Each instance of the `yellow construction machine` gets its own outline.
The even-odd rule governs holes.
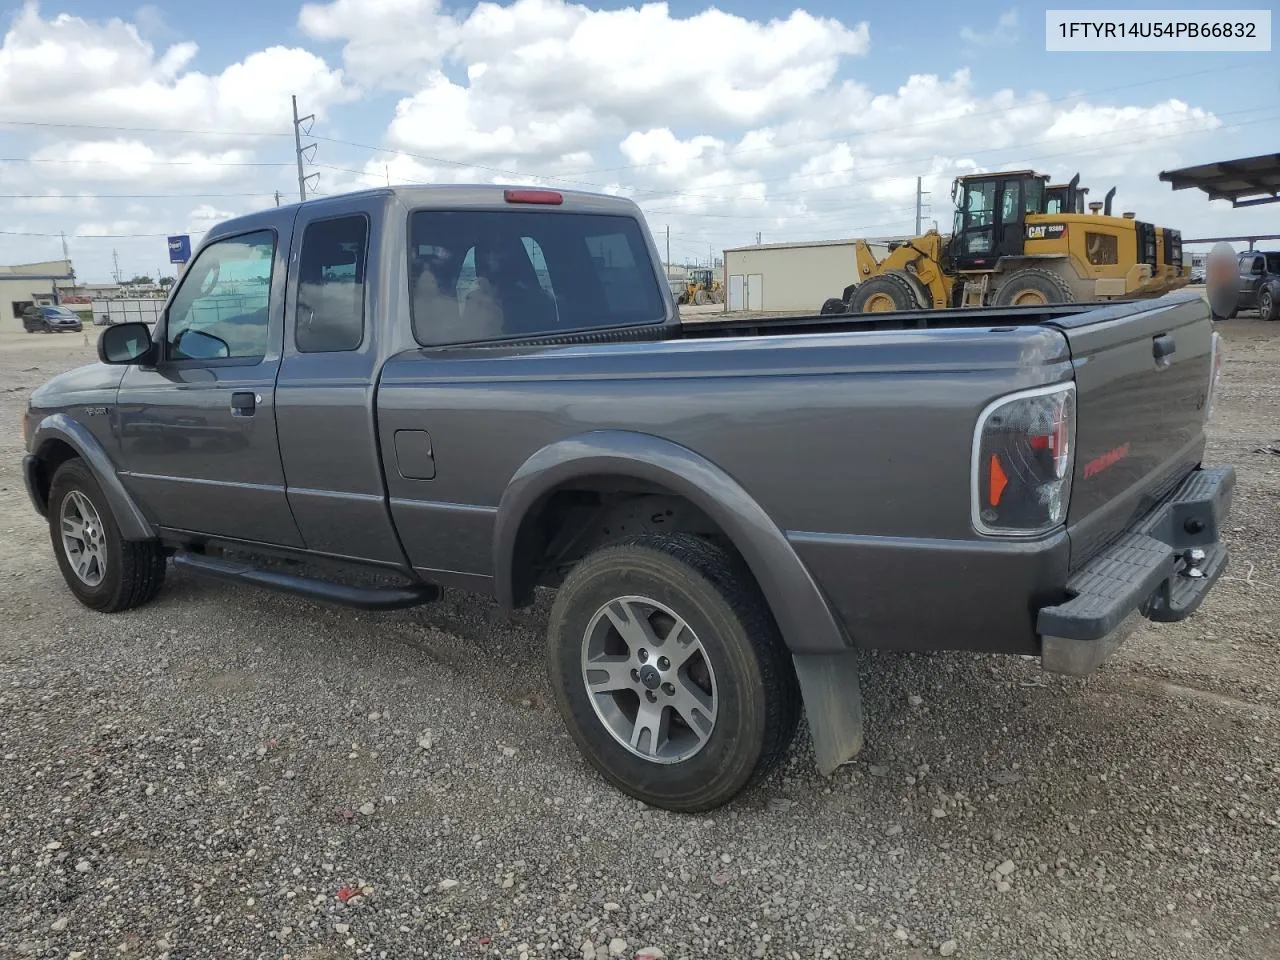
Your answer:
[[[711,268],[692,268],[688,272],[684,293],[679,298],[679,303],[691,303],[699,305],[724,302],[723,286]]]
[[[855,242],[857,281],[823,305],[823,313],[852,313],[994,305],[1023,305],[1154,297],[1189,283],[1189,272],[1183,266],[1180,232],[1135,219],[1134,213],[1112,216],[1113,188],[1102,202],[1089,203],[1090,214],[1084,212],[1086,189],[1079,186],[1079,174],[1066,184],[1049,184],[1049,177],[1030,170],[963,176],[953,183],[952,195],[957,205],[952,234],[944,235],[935,230],[891,245],[887,255],[879,260],[865,240]]]

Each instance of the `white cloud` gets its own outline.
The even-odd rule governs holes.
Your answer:
[[[211,153],[197,150],[180,150],[167,152],[134,138],[112,140],[58,141],[39,148],[30,155],[35,164],[56,164],[56,172],[42,169],[37,172],[43,180],[55,175],[61,179],[104,184],[136,184],[152,192],[159,186],[206,184],[231,181],[243,175],[243,166],[253,155],[244,149],[231,149]]]
[[[994,27],[984,31],[978,30],[968,25],[963,26],[960,32],[960,37],[966,44],[979,47],[997,45],[1007,45],[1016,42],[1018,35],[1018,12],[1015,7],[1002,12],[998,17]]]
[[[91,21],[63,13],[44,19],[36,2],[30,0],[14,16],[0,48],[0,103],[4,103],[6,119],[51,124],[76,124],[205,129],[219,131],[290,130],[290,93],[297,93],[317,116],[350,96],[340,70],[331,70],[319,56],[304,49],[277,46],[259,51],[211,76],[188,68],[199,50],[194,42],[175,43],[159,53],[139,33],[135,25],[121,20]]]
[[[59,246],[59,230],[84,233],[72,246],[81,275],[103,277],[117,248],[125,271],[153,272],[165,255],[162,238],[90,238],[120,232],[200,234],[219,219],[268,205],[275,188],[295,197],[288,95],[318,117],[316,133],[381,146],[379,151],[323,140],[316,158],[324,193],[394,183],[519,182],[602,190],[636,198],[659,233],[670,224],[676,259],[750,241],[903,233],[913,225],[915,176],[923,176],[933,218],[950,223],[949,182],[961,172],[1031,166],[1066,180],[1076,169],[1098,197],[1116,183],[1120,207],[1193,233],[1218,215],[1197,193],[1171,194],[1155,173],[1181,164],[1265,151],[1260,132],[1207,112],[1192,80],[1172,99],[1167,85],[1055,102],[1017,77],[1007,90],[982,86],[967,69],[945,74],[861,70],[871,29],[797,10],[770,20],[652,3],[602,11],[564,0],[524,0],[445,9],[439,0],[334,0],[303,4],[297,20],[304,43],[252,51],[231,64],[218,63],[149,14],[127,21],[46,15],[30,2],[14,16],[0,52],[0,101],[5,119],[214,131],[194,134],[55,127],[5,128],[14,152],[40,162],[4,166],[12,191],[40,196],[9,201],[11,230],[49,233],[53,239],[0,237],[0,261]],[[1017,35],[1017,12],[1011,9],[992,23],[968,28],[964,39],[976,52]],[[1265,211],[1236,211],[1217,231],[1256,229]],[[138,199],[92,200],[95,193],[139,195]],[[342,70],[325,63],[341,50]],[[358,89],[366,100],[344,109]]]

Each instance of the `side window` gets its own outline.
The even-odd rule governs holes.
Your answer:
[[[526,236],[521,238],[530,261],[534,269],[537,281],[543,292],[553,297],[556,295],[552,285],[545,255],[535,239]]]
[[[299,279],[295,313],[296,319],[295,342],[299,352],[337,352],[358,349],[364,338],[365,279],[369,228],[367,217],[357,215],[313,222],[304,230],[299,261]]]
[[[1006,224],[1016,223],[1020,217],[1019,180],[1007,180],[1003,182],[1002,196],[1001,223]]]
[[[268,306],[275,250],[275,234],[271,231],[259,231],[218,241],[203,249],[188,269],[169,307],[166,331],[166,356],[169,360],[239,358],[261,358],[266,352],[268,337]]]

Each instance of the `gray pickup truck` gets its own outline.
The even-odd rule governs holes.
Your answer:
[[[1178,621],[1195,610],[1228,560],[1220,539],[1235,471],[1201,464],[1220,355],[1205,301],[1188,293],[1151,301],[682,323],[639,208],[622,198],[520,187],[387,188],[278,208],[223,223],[208,234],[154,327],[121,323],[101,332],[98,363],[62,374],[34,392],[26,419],[25,479],[70,590],[89,608],[111,613],[155,598],[168,566],[373,610],[430,602],[444,586],[491,595],[505,608],[530,604],[539,585],[555,589],[546,650],[550,683],[567,727],[589,761],[614,785],[647,803],[687,812],[717,807],[766,774],[786,751],[804,709],[824,774],[855,755],[864,743],[856,648],[983,651],[1040,656],[1045,669],[1082,675],[1096,668],[1139,619]]]

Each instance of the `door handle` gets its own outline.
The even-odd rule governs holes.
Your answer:
[[[1153,356],[1159,366],[1166,366],[1171,362],[1170,358],[1176,350],[1176,343],[1173,337],[1166,332],[1153,337]]]
[[[250,417],[254,415],[256,408],[256,395],[252,392],[242,391],[231,394],[231,409],[233,416]]]

